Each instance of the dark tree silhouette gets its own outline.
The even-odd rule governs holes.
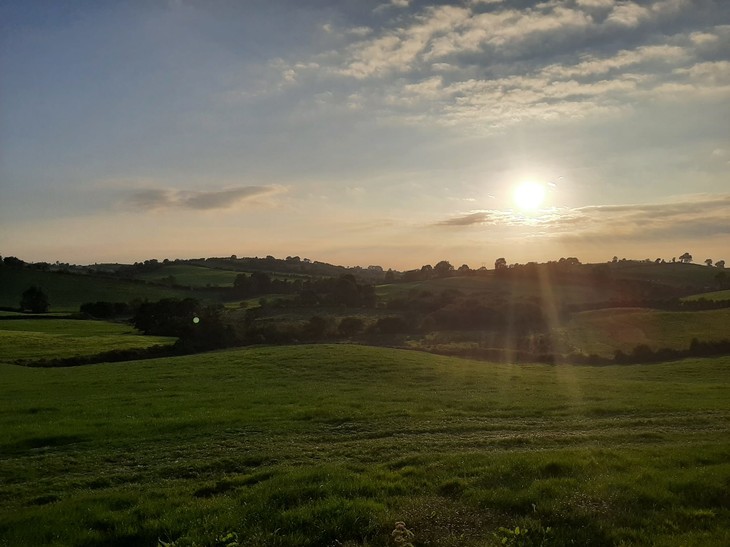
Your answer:
[[[495,260],[495,270],[500,270],[506,268],[507,268],[507,263],[505,258],[501,257]]]
[[[691,263],[693,259],[692,255],[688,252],[685,252],[684,254],[679,257],[680,262],[685,263]]]
[[[6,256],[3,260],[3,265],[10,268],[14,268],[19,269],[24,267],[26,262],[13,256]]]
[[[718,260],[715,264],[716,267],[722,269],[726,268],[725,267],[725,260]]]
[[[704,261],[708,267],[712,266],[713,262],[714,261],[710,258],[708,258]]]
[[[20,304],[21,311],[29,311],[35,313],[44,313],[48,311],[49,303],[47,295],[39,288],[35,286],[32,286],[22,293]]]
[[[433,270],[438,277],[446,277],[454,271],[454,267],[446,260],[442,260],[434,266]]]

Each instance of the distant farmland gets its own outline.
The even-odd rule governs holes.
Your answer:
[[[32,285],[39,286],[48,295],[51,311],[78,311],[81,303],[98,301],[127,302],[137,299],[158,300],[162,298],[182,298],[198,295],[189,291],[113,278],[55,272],[48,272],[26,269],[19,270],[8,268],[0,268],[0,284],[3,288],[0,292],[0,307],[18,307],[22,292]],[[210,298],[210,293],[203,297]]]
[[[686,349],[694,337],[702,341],[723,339],[730,337],[730,309],[683,312],[674,312],[634,308],[610,308],[575,314],[561,331],[565,342],[576,351],[611,356],[615,350],[630,351],[639,344],[645,344],[655,350],[661,348]]]

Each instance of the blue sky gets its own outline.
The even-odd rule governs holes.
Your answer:
[[[0,1],[0,253],[34,261],[98,262],[207,256],[299,256],[343,264],[411,268],[445,259],[478,267],[504,255],[510,263],[578,256],[584,261],[603,261],[615,256],[670,259],[690,250],[697,261],[730,257],[730,2],[706,0],[390,1],[169,1],[114,2]],[[511,196],[524,180],[543,185],[547,197],[537,210],[522,211]]]

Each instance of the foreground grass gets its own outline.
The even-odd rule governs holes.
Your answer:
[[[176,540],[178,545],[213,545],[221,533],[236,532],[243,545],[389,545],[394,520],[404,520],[415,536],[414,545],[486,546],[498,541],[499,526],[528,528],[528,544],[613,545],[617,544],[720,545],[730,544],[730,424],[729,359],[692,360],[662,365],[594,368],[498,365],[381,348],[324,345],[248,349],[124,364],[88,366],[70,369],[29,369],[0,364],[0,545],[155,545],[158,539]]]
[[[0,361],[13,361],[17,359],[65,358],[80,355],[92,355],[112,350],[144,348],[156,345],[166,345],[174,343],[175,338],[155,336],[143,336],[130,325],[102,321],[55,319],[13,319],[0,321]]]

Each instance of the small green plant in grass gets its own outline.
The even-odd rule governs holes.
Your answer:
[[[514,529],[502,527],[494,535],[500,544],[511,547],[536,547],[549,545],[551,534],[551,527],[533,529],[521,528],[517,525]]]
[[[238,539],[238,535],[234,532],[228,532],[217,537],[214,545],[217,547],[237,547],[240,545]]]
[[[414,547],[411,541],[416,536],[413,532],[406,527],[405,523],[401,521],[397,521],[395,524],[395,527],[391,534],[395,545],[401,547]]]

